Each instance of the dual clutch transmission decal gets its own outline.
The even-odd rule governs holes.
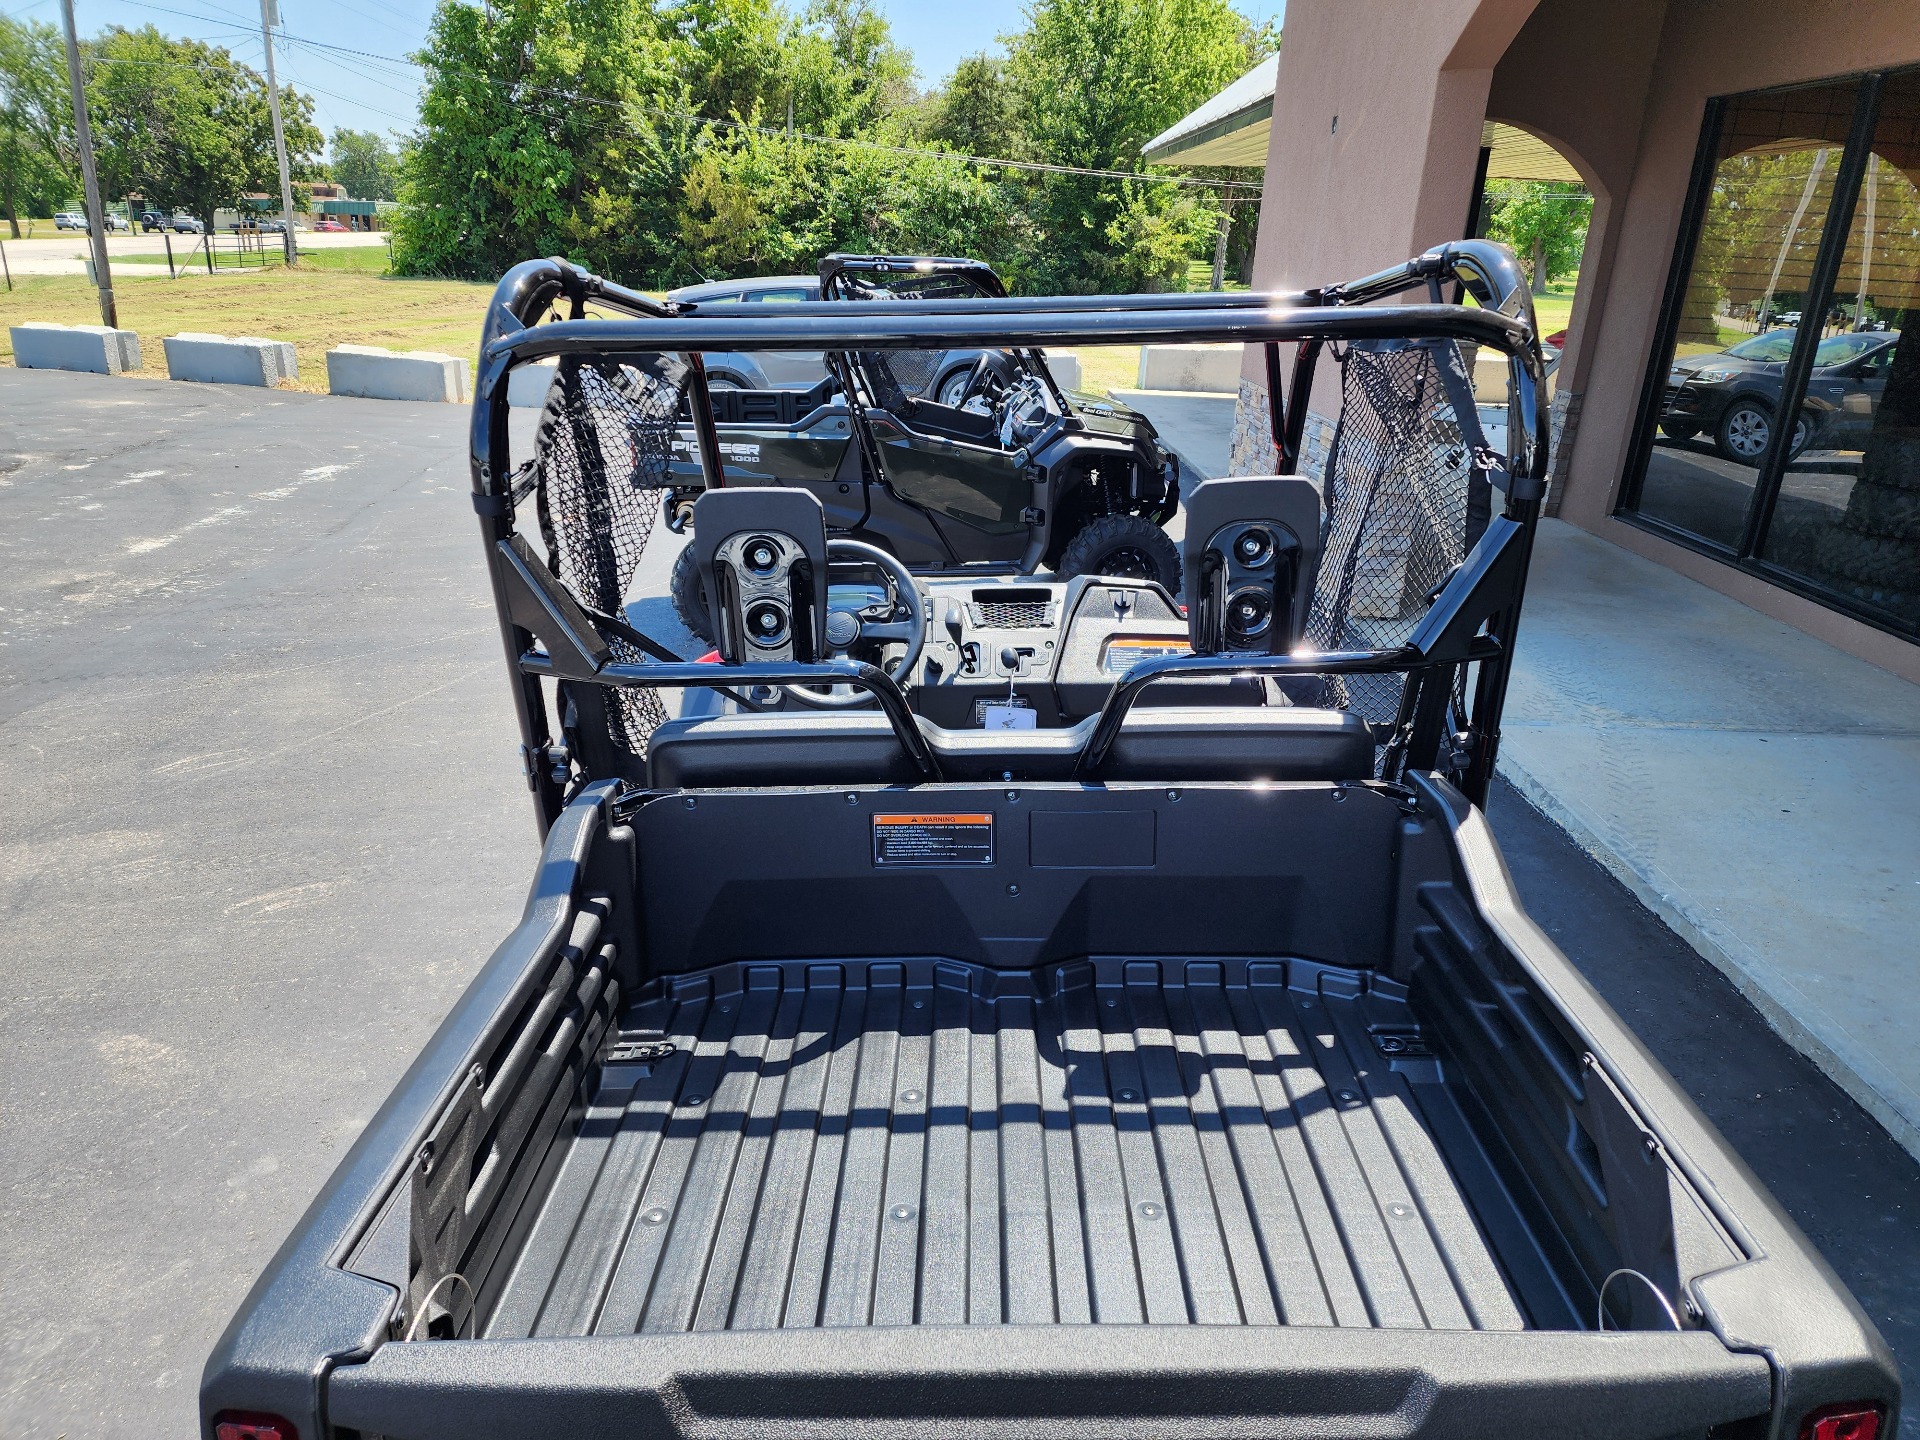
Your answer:
[[[952,866],[993,864],[993,816],[989,813],[915,813],[872,815],[873,863],[877,866]]]

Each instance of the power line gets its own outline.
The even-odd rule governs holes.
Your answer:
[[[369,110],[404,125],[413,122],[361,100],[328,90],[294,74],[288,66],[289,80],[297,81],[300,86],[346,104],[357,106]]]

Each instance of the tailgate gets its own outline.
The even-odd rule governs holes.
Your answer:
[[[807,1437],[812,1440],[913,1440],[1060,1435],[1138,1439],[1197,1436],[1487,1440],[1500,1436],[1638,1440],[1687,1435],[1768,1411],[1770,1371],[1759,1357],[1731,1354],[1707,1333],[1521,1333],[1193,1327],[924,1327],[388,1344],[363,1364],[339,1368],[327,1384],[331,1423],[409,1440],[482,1440],[486,1437],[592,1436],[599,1440],[666,1440],[670,1437]]]

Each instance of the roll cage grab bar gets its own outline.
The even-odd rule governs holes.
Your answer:
[[[1263,346],[1279,472],[1296,473],[1317,359],[1330,342],[1447,338],[1491,347],[1509,357],[1508,454],[1472,457],[1505,498],[1501,509],[1404,645],[1384,650],[1257,656],[1180,656],[1141,661],[1114,686],[1078,758],[1076,778],[1096,782],[1130,709],[1146,686],[1167,678],[1406,673],[1409,679],[1390,735],[1388,770],[1451,768],[1470,801],[1483,804],[1491,781],[1527,569],[1546,484],[1549,442],[1544,370],[1526,279],[1509,252],[1488,242],[1460,240],[1356,281],[1294,293],[1225,293],[896,301],[876,306],[827,301],[784,304],[752,319],[650,298],[556,258],[524,261],[500,279],[485,320],[469,441],[473,486],[522,738],[522,754],[543,833],[565,804],[563,752],[556,751],[540,681],[547,677],[629,687],[675,688],[804,683],[850,684],[874,694],[911,761],[928,782],[941,779],[940,765],[898,685],[877,667],[848,661],[772,666],[618,662],[592,620],[528,553],[515,528],[516,493],[508,440],[508,373],[516,366],[551,357],[678,353],[688,361],[691,419],[705,482],[717,488],[726,481],[701,358],[701,351],[986,348],[1172,343],[1243,343]],[[1445,735],[1452,674],[1469,663],[1479,665],[1466,731]],[[1474,297],[1477,307],[1445,303],[1449,284]],[[1282,374],[1281,346],[1296,348],[1290,378]],[[1424,304],[1379,304],[1424,289]],[[568,318],[535,323],[563,300]],[[589,306],[615,312],[614,318],[586,318]]]

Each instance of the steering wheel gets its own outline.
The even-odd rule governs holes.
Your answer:
[[[827,545],[829,572],[835,563],[871,565],[880,569],[888,592],[885,617],[870,615],[878,606],[830,606],[826,619],[827,649],[831,659],[860,658],[851,653],[856,647],[875,646],[888,641],[904,642],[906,651],[886,669],[893,682],[903,685],[921,656],[926,641],[926,624],[916,583],[906,565],[895,556],[877,546],[845,538],[830,538]],[[852,708],[875,703],[873,694],[847,684],[835,684],[824,690],[800,685],[783,686],[786,693],[802,706],[825,709]]]
[[[954,408],[962,408],[975,397],[984,395],[990,382],[999,378],[995,352],[989,350],[981,353],[968,374],[964,387],[959,395]]]

